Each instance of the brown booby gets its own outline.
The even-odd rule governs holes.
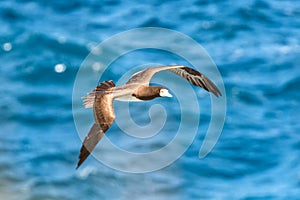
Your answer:
[[[146,69],[133,74],[125,85],[120,86],[116,86],[112,80],[102,82],[91,92],[87,96],[83,96],[85,108],[93,108],[94,118],[94,123],[88,134],[84,140],[80,152],[78,164],[76,170],[83,163],[93,150],[104,134],[110,127],[115,120],[115,116],[113,106],[113,100],[128,101],[139,101],[150,100],[159,97],[172,97],[167,88],[160,86],[149,86],[149,83],[154,74],[160,71],[166,70],[170,71],[187,80],[195,86],[199,86],[218,97],[222,95],[216,85],[205,76],[199,72],[191,68],[180,65],[174,65],[170,66],[162,66]]]

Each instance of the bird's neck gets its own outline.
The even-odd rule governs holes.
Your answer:
[[[139,99],[142,100],[151,100],[155,98],[161,96],[159,95],[160,89],[163,87],[155,86],[141,86],[133,93],[133,97],[134,96]]]

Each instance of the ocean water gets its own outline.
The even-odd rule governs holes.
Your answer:
[[[76,199],[248,199],[300,199],[300,127],[299,123],[300,105],[300,5],[300,1],[260,0],[232,1],[152,1],[148,4],[137,1],[105,1],[87,0],[59,1],[5,0],[0,2],[0,112],[0,199],[24,199],[28,200],[53,199],[67,200]],[[210,114],[210,103],[208,94],[200,90],[198,96],[202,111],[198,132],[192,144],[182,156],[169,166],[154,172],[138,174],[124,173],[106,166],[91,156],[79,170],[75,170],[81,141],[74,124],[72,105],[72,95],[75,78],[81,64],[94,46],[117,33],[140,27],[161,27],[178,31],[192,38],[204,47],[216,64],[223,78],[226,91],[227,105],[227,113],[224,128],[216,146],[210,154],[203,159],[198,159],[198,152],[209,124]],[[133,120],[142,125],[149,123],[148,110],[152,103],[160,103],[168,108],[168,119],[162,140],[141,141],[131,148],[133,142],[114,125],[107,133],[108,137],[121,147],[141,152],[147,152],[159,148],[174,137],[181,116],[173,106],[177,101],[155,100],[137,106],[130,104],[131,113],[140,115]],[[190,64],[177,57],[161,51],[148,50],[130,54],[115,62],[104,74],[100,81],[112,79],[116,81],[125,73],[134,67],[147,63],[177,63]],[[105,152],[114,160],[125,165],[134,165],[125,157],[121,157],[113,152]],[[91,111],[86,110],[84,115],[92,117]],[[92,88],[95,82],[88,83]],[[122,69],[115,67],[122,64]]]

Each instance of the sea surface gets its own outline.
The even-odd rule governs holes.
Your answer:
[[[11,200],[67,200],[80,199],[84,200],[109,199],[239,199],[247,200],[266,199],[300,199],[300,1],[285,0],[206,1],[202,0],[174,1],[161,1],[155,0],[145,3],[141,1],[99,0],[74,0],[70,1],[50,0],[1,0],[0,6],[0,199]],[[79,169],[75,170],[81,142],[73,117],[72,101],[73,87],[77,73],[86,57],[95,46],[116,34],[135,28],[160,27],[177,31],[190,37],[203,46],[217,66],[223,79],[226,92],[227,108],[226,120],[221,136],[213,150],[207,157],[199,160],[198,153],[210,121],[210,96],[203,91],[194,87],[195,91],[201,93],[198,97],[201,114],[198,132],[193,142],[181,157],[166,167],[156,171],[137,174],[122,172],[107,166],[91,156]],[[128,137],[115,125],[107,132],[107,136],[122,148],[139,152],[153,151],[163,146],[174,137],[181,119],[176,100],[159,99],[136,105],[130,103],[130,112],[137,124],[145,125],[149,123],[149,108],[154,103],[163,105],[167,112],[168,120],[159,139],[154,139],[149,142],[144,140],[132,142],[132,138]],[[180,64],[181,59],[162,51],[148,50],[125,56],[106,70],[100,81],[113,79],[117,82],[122,75],[137,66],[149,63]],[[136,164],[113,152],[105,152],[112,160],[130,167]],[[85,116],[93,117],[91,110],[84,110]],[[97,83],[89,81],[90,90]],[[87,120],[86,129],[90,127],[92,122]],[[137,40],[147,40],[147,38],[137,38]],[[95,65],[96,71],[100,67]]]

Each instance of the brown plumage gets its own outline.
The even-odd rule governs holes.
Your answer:
[[[143,85],[139,87],[132,95],[138,99],[143,100],[151,100],[155,98],[160,96],[159,94],[161,89],[165,89],[164,87],[158,86],[143,86]]]
[[[208,91],[211,92],[217,97],[222,95],[218,88],[205,76],[199,72],[191,68],[185,66],[175,65],[173,66],[162,66],[153,68],[149,68],[145,70],[138,72],[132,76],[128,82],[125,84],[131,84],[137,82],[141,83],[139,84],[149,85],[149,83],[154,74],[160,71],[166,70],[170,71],[183,78],[187,80],[191,83],[196,86],[199,86]]]
[[[106,81],[97,86],[96,88],[92,93],[94,96],[94,101],[93,105],[94,109],[94,116],[95,122],[88,134],[84,140],[80,151],[79,160],[77,165],[77,169],[80,166],[93,150],[104,134],[107,131],[114,121],[115,117],[113,106],[112,89],[115,85],[112,81]],[[91,100],[88,97],[87,99]]]
[[[149,86],[149,83],[154,74],[160,71],[167,70],[187,80],[194,85],[199,86],[212,93],[217,97],[222,96],[222,94],[213,82],[199,72],[189,67],[178,65],[172,66],[162,66],[143,70],[134,74],[125,85],[116,87],[113,81],[104,81],[85,97],[84,98],[84,102],[85,108],[93,108],[95,122],[83,142],[80,152],[77,168],[82,164],[93,150],[104,134],[110,127],[114,121],[115,117],[113,106],[113,100],[128,101],[137,101],[150,100],[159,97],[172,97],[172,96],[165,87],[157,86]]]

